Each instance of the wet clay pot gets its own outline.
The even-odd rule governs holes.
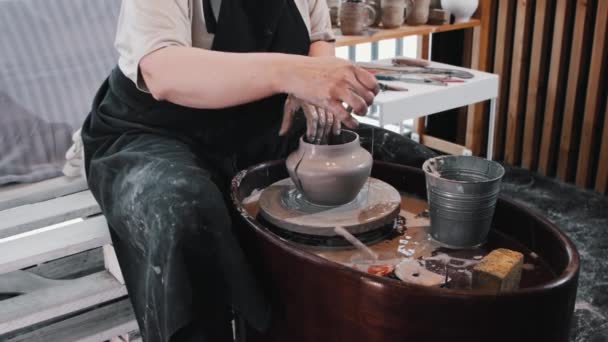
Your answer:
[[[358,134],[344,129],[339,136],[332,136],[328,145],[315,145],[307,142],[302,137],[298,150],[294,151],[287,159],[286,164],[289,174],[295,185],[309,202],[319,205],[332,206],[342,205],[354,200],[370,175],[373,161],[369,152],[361,147]]]

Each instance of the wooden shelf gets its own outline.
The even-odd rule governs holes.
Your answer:
[[[337,29],[336,44],[337,47],[346,46],[380,41],[380,40],[400,38],[411,36],[422,35],[471,28],[476,27],[481,25],[481,20],[473,19],[464,23],[440,25],[430,25],[408,26],[407,25],[394,29],[371,29],[371,34],[359,36],[341,36],[339,29]]]

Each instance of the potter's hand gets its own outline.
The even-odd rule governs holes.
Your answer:
[[[365,115],[375,96],[379,91],[379,86],[374,76],[367,71],[354,65],[349,61],[334,57],[306,57],[290,65],[289,71],[283,80],[285,93],[291,94],[305,102],[335,114],[333,119],[337,119],[347,127],[354,128],[356,122],[345,108],[343,103],[352,108],[354,113],[360,115]]]
[[[301,108],[305,114],[307,125],[306,137],[308,142],[319,144],[327,141],[330,134],[339,135],[341,127],[341,121],[337,119],[333,113],[322,108],[306,103],[292,95],[287,98],[284,108],[284,112],[283,119],[279,135],[285,135],[291,126],[295,113]],[[348,119],[355,121],[352,117]]]

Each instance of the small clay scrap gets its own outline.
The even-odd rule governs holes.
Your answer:
[[[473,276],[472,285],[473,289],[491,291],[496,293],[518,289],[521,278],[523,262],[523,254],[512,250],[500,248],[493,251],[484,257],[473,269]]]
[[[429,287],[440,286],[447,282],[445,276],[432,272],[423,267],[418,260],[411,259],[407,259],[395,266],[395,273],[398,278],[407,283],[425,286]],[[449,281],[448,277],[447,281]]]
[[[380,276],[385,276],[392,272],[394,268],[394,266],[389,264],[381,264],[383,265],[377,264],[379,265],[370,265],[367,270],[367,273]]]

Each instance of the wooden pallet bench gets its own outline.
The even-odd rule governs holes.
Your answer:
[[[18,185],[0,189],[0,341],[55,341],[59,342],[80,341],[134,341],[129,337],[138,329],[111,242],[107,224],[92,194],[88,191],[84,179],[72,179],[62,177],[28,185]]]

